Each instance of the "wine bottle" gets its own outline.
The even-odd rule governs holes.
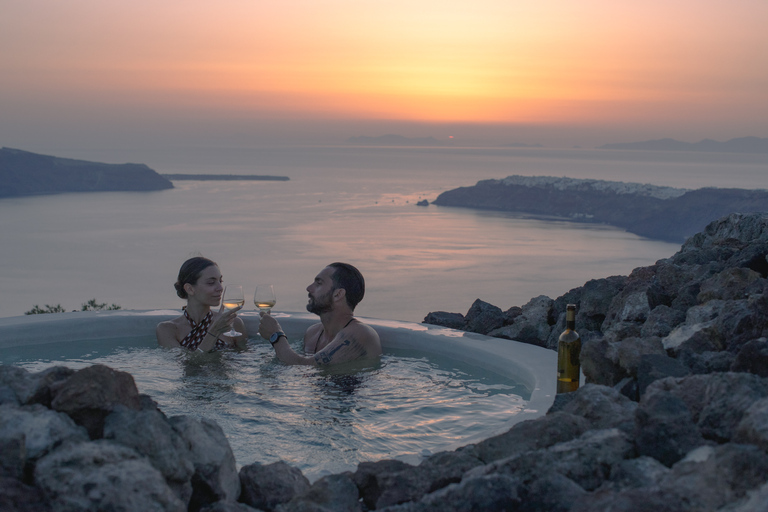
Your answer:
[[[558,343],[557,384],[557,393],[565,393],[577,390],[579,386],[580,372],[580,358],[581,342],[579,334],[575,331],[575,322],[576,306],[573,304],[568,304],[566,310],[566,328],[560,336]]]

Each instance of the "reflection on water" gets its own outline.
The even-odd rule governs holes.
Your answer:
[[[36,372],[58,364],[78,368],[98,363],[132,373],[141,393],[149,394],[167,416],[185,414],[213,419],[223,428],[239,465],[282,460],[298,467],[311,479],[327,474],[353,469],[359,462],[406,456],[419,456],[443,450],[464,439],[500,428],[513,415],[524,408],[530,392],[513,381],[446,359],[442,360],[407,351],[387,352],[378,363],[360,363],[343,368],[325,369],[301,366],[287,366],[277,361],[269,344],[261,341],[251,341],[244,350],[226,350],[207,355],[153,347],[154,339],[138,347],[112,342],[97,349],[86,343],[86,356],[55,352],[59,356],[36,359],[30,354],[3,354],[3,360]],[[296,340],[294,348],[299,350],[301,342]]]

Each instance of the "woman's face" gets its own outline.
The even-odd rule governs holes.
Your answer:
[[[203,304],[213,307],[219,306],[221,300],[223,289],[222,283],[223,279],[219,268],[214,264],[202,270],[195,285],[187,284],[187,292],[190,300],[195,300]]]

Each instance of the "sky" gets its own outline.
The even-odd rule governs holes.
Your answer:
[[[353,136],[393,133],[411,137],[453,138],[457,144],[476,145],[518,143],[571,147],[672,137],[693,143],[704,138],[723,140],[745,136],[768,137],[768,3],[764,0],[648,0],[639,3],[610,0],[390,0],[384,3],[365,0],[117,0],[0,0],[0,145],[30,150],[101,147],[257,146],[275,144],[338,144]]]

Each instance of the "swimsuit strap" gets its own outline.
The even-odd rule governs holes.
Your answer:
[[[322,328],[317,339],[315,346],[315,352],[317,352],[317,347],[323,334],[324,334],[324,328]],[[346,328],[355,318],[353,317],[344,325],[342,329]]]
[[[186,309],[183,310],[184,315],[192,327],[190,333],[181,340],[180,345],[192,351],[196,350],[208,333],[208,329],[212,322],[212,314],[210,310],[201,322],[197,323],[190,317]],[[217,338],[215,346],[216,349],[222,348],[226,346],[226,343]]]

